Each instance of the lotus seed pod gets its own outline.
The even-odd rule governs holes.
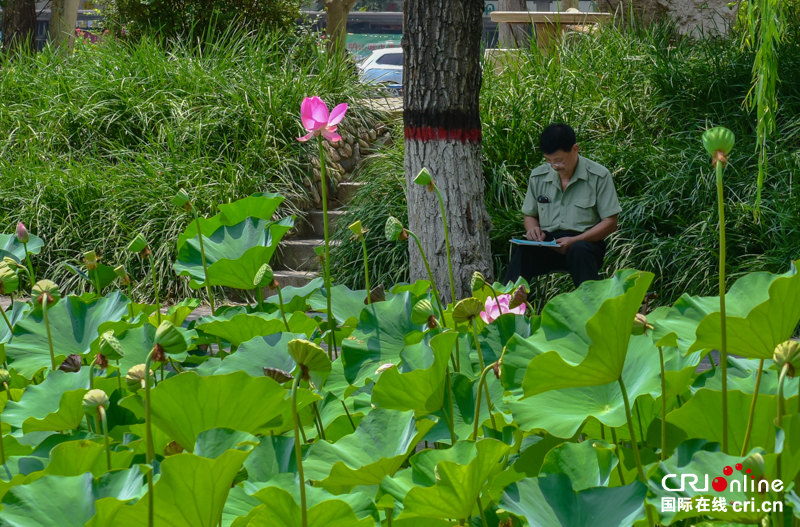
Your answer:
[[[18,222],[16,233],[17,240],[21,243],[26,244],[29,242],[29,232],[25,226],[22,222]]]
[[[109,330],[101,335],[99,343],[100,352],[109,360],[121,360],[125,355],[125,351],[121,343],[117,338],[113,330]]]
[[[145,378],[146,364],[138,364],[129,369],[125,379],[128,390],[135,392],[142,388]]]
[[[516,288],[512,294],[512,297],[509,303],[508,309],[514,309],[526,303],[528,297],[528,293],[524,286],[520,284],[520,286]]]
[[[147,248],[147,242],[144,236],[139,232],[131,241],[127,246],[127,250],[133,252],[140,253]]]
[[[66,357],[66,359],[59,365],[58,370],[66,372],[71,373],[80,372],[82,365],[82,359],[80,355],[76,354],[71,354]]]
[[[184,448],[179,444],[173,440],[164,447],[164,456],[167,457],[174,455],[180,454],[180,453],[184,452]]]
[[[275,368],[263,367],[264,375],[267,377],[271,378],[280,384],[284,384],[284,383],[294,379],[294,377],[291,373]]]
[[[453,312],[453,318],[455,322],[459,324],[469,322],[479,315],[483,308],[483,303],[475,297],[471,297],[459,301],[455,306]]]
[[[355,237],[359,239],[364,236],[367,231],[363,228],[360,220],[349,225],[348,228],[353,233]]]
[[[47,298],[48,306],[56,302],[60,299],[60,289],[55,283],[49,280],[40,280],[32,287],[32,297],[36,299],[37,303],[41,304],[45,298]]]
[[[95,389],[91,389],[83,396],[83,407],[86,412],[97,410],[98,407],[108,408],[109,404],[109,398],[103,390]]]
[[[641,335],[645,334],[647,329],[653,329],[653,326],[648,323],[646,316],[641,314],[640,312],[635,315],[632,331],[632,335]]]
[[[378,367],[375,373],[380,374],[389,369],[396,366],[392,363],[388,363],[382,365]]]
[[[372,289],[369,294],[370,303],[382,302],[386,300],[386,296],[385,291],[383,284],[379,284],[379,285]],[[368,305],[367,300],[365,297],[365,305]]]
[[[427,323],[431,316],[435,316],[435,311],[431,302],[425,298],[416,303],[413,307],[411,315],[411,323],[418,325],[423,325]]]
[[[785,364],[789,365],[787,376],[794,377],[799,370],[800,372],[800,342],[792,340],[788,340],[778,345],[775,349],[773,358],[778,368],[781,369]]]
[[[114,268],[115,275],[116,274],[119,278],[123,278],[127,276],[127,273],[124,266],[120,265]]]
[[[10,374],[7,369],[0,368],[0,383],[3,383],[8,384],[11,382],[11,378]]]
[[[187,211],[191,209],[190,198],[188,194],[184,189],[180,189],[172,199],[171,203],[177,207],[186,209]]]
[[[85,266],[88,270],[97,270],[98,264],[100,258],[97,256],[95,251],[89,251],[84,253],[83,262]]]
[[[422,186],[426,186],[432,184],[432,176],[430,172],[427,168],[423,168],[414,179],[414,183]]]
[[[254,286],[269,286],[274,280],[274,274],[273,270],[269,264],[263,264],[258,271],[254,279]]]
[[[154,342],[155,346],[161,347],[166,354],[178,354],[188,350],[188,346],[184,334],[169,321],[166,320],[161,322],[156,331]],[[158,362],[164,362],[163,360]]]
[[[0,262],[0,295],[4,294],[9,295],[17,290],[19,286],[19,278],[16,270]]]
[[[404,230],[403,224],[395,217],[392,216],[387,219],[385,226],[385,236],[388,241],[398,241],[403,234]]]
[[[485,283],[485,279],[483,275],[479,272],[475,271],[471,279],[471,289],[473,293],[479,291],[484,288]]]
[[[706,131],[702,137],[703,144],[710,156],[712,156],[714,166],[718,160],[723,162],[723,165],[727,163],[727,157],[734,145],[735,141],[735,136],[732,131],[724,127],[716,127]]]

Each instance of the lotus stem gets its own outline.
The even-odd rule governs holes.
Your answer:
[[[317,421],[319,425],[320,439],[326,440],[322,419],[319,410],[317,402],[318,401],[314,401],[312,405],[313,410]]]
[[[121,381],[121,377],[120,360],[116,360],[117,371],[118,383],[118,387],[121,391],[122,390]]]
[[[48,293],[42,294],[42,300],[43,316],[45,324],[46,332],[48,340],[51,363],[51,371],[55,371],[56,369],[53,343],[49,321],[48,312]]]
[[[336,322],[333,316],[332,309],[332,288],[330,278],[330,259],[329,236],[328,206],[327,199],[327,186],[326,167],[323,142],[322,137],[318,137],[319,154],[320,158],[321,187],[323,214],[324,244],[324,281],[326,290],[328,327],[330,331],[330,337],[329,350],[332,361],[336,353],[335,332]]]
[[[346,414],[352,426],[354,431],[356,430],[356,426],[351,416],[344,400],[339,401],[341,402],[344,408]]]
[[[782,367],[779,376],[777,398],[777,417],[775,423],[778,427],[782,427],[782,419],[785,410],[784,391],[785,381],[791,367],[791,364],[787,362]],[[776,480],[782,480],[781,463],[782,465],[781,453],[778,453],[776,465],[777,469]],[[782,511],[775,511],[777,521],[775,525],[784,526],[784,513]],[[783,505],[785,492],[782,489],[778,494],[779,502]]]
[[[204,247],[203,236],[200,222],[199,221],[199,216],[197,210],[193,204],[191,204],[191,209],[194,216],[197,228],[200,248],[202,265],[204,270],[205,285],[212,313],[212,315],[216,315],[215,301],[211,287],[209,283],[207,260]]]
[[[661,370],[662,406],[661,440],[661,453],[660,458],[662,462],[666,459],[666,389],[665,368],[665,364],[662,346],[659,346],[660,366]]]
[[[639,451],[638,445],[635,433],[627,391],[621,376],[618,381],[623,398],[625,409],[627,422],[631,439],[631,443],[637,468],[638,476],[641,482],[645,485],[647,485]],[[648,523],[650,527],[655,527],[650,512],[645,503],[645,507]]]
[[[441,301],[440,295],[430,268],[428,260],[418,237],[410,230],[406,229],[406,233],[414,239],[420,252],[430,280],[432,290],[442,315],[441,320],[443,326],[447,328],[444,315],[445,311]]]
[[[153,468],[153,461],[155,457],[153,441],[152,437],[150,403],[150,375],[154,348],[148,355],[146,360],[144,377],[145,401],[145,420],[146,462],[151,468],[147,475],[148,489],[148,527],[153,527],[154,523]]]
[[[4,465],[6,460],[5,452],[4,447],[4,438],[2,434],[2,424],[1,411],[0,413],[0,465]]]
[[[98,417],[98,423],[102,423],[102,427],[104,435],[106,456],[107,464],[107,470],[111,471],[112,467],[110,445],[107,421],[105,408],[101,405],[97,407]]]
[[[393,517],[392,519],[393,513],[393,508],[387,508],[386,511],[387,527],[392,527],[392,523]]]
[[[477,503],[481,518],[482,523],[482,527],[488,527],[488,523],[486,518],[485,511],[481,503],[480,496],[480,494],[477,498]]]
[[[451,253],[451,246],[449,238],[449,233],[444,202],[440,191],[435,184],[433,186],[439,201],[441,210],[445,236],[447,257],[452,301],[455,306],[456,302],[456,295],[454,283],[454,278]]]
[[[9,331],[13,332],[13,327],[5,312],[5,311],[0,305],[0,314],[2,314],[2,316],[6,324],[9,329]]]
[[[100,282],[99,277],[99,273],[97,269],[92,270],[93,284],[94,288],[95,286],[96,293],[98,297],[102,296],[101,293]]]
[[[500,305],[499,300],[497,294],[495,290],[491,285],[485,284],[484,283],[484,287],[488,287],[490,289],[491,293],[495,300],[496,304],[498,308],[498,313],[500,310]]]
[[[620,478],[621,486],[625,486],[624,474],[622,469],[621,456],[618,455],[619,461],[617,465],[618,473]],[[619,446],[618,443],[616,432],[615,428],[610,426],[611,433],[613,442],[615,446]]]
[[[727,335],[726,331],[725,276],[726,250],[725,227],[725,218],[722,174],[724,169],[722,161],[716,161],[716,179],[719,216],[720,240],[719,263],[719,284],[721,327],[720,335],[721,339],[720,362],[722,377],[722,451],[727,454],[728,450],[727,370]]]
[[[281,312],[282,317],[287,329],[288,332],[289,330],[290,332],[288,320],[287,322],[285,311],[283,299],[280,285],[277,286],[277,290],[279,301],[279,305]]]
[[[641,412],[638,404],[638,400],[634,400],[634,410],[636,414],[638,423],[640,428],[640,433],[643,437],[643,443],[646,443],[646,434],[642,424],[641,417]]]
[[[367,248],[365,239],[364,235],[360,235],[363,250],[364,258],[365,279],[367,294],[366,300],[368,305],[371,304],[371,297],[370,293],[371,291],[369,279],[368,262]]]
[[[450,375],[450,369],[448,364],[445,371],[446,379],[445,379],[448,398],[449,398],[448,407],[449,412],[446,412],[445,419],[451,438],[451,446],[455,445],[457,440],[454,425],[454,401],[452,389],[452,385]]]
[[[128,293],[128,300],[129,298],[128,305],[129,315],[131,319],[134,317],[133,300],[132,290],[132,286],[130,283],[127,285]]]
[[[95,388],[94,387],[93,385],[94,381],[94,362],[93,362],[89,364],[89,378],[90,390]]]
[[[300,440],[300,427],[297,409],[297,391],[302,375],[299,371],[294,379],[291,391],[292,413],[294,429],[294,434],[295,452],[299,478],[300,482],[300,488],[302,527],[308,527],[306,494],[304,473],[302,463],[302,452]]]
[[[480,418],[481,388],[486,386],[486,376],[493,366],[491,365],[483,369],[479,382],[478,391],[477,391],[474,421],[473,425],[474,427],[474,439],[477,443],[478,437],[478,433]],[[488,398],[488,387],[487,389],[487,404],[488,408],[491,416],[491,407]],[[493,418],[493,426],[495,426]]]
[[[27,243],[23,243],[25,254],[26,262],[29,274],[31,289],[36,282],[34,270],[32,264],[30,257],[30,254],[27,248]]]
[[[473,316],[472,323],[479,364],[482,371],[486,368],[484,362],[482,355],[482,351],[479,340],[477,325],[475,318]],[[489,411],[493,429],[498,429],[492,412],[492,405],[488,388],[488,386],[484,381],[484,386],[487,402],[487,407]],[[479,409],[479,404],[476,408],[477,412]]]
[[[156,305],[157,321],[160,326],[161,320],[160,301],[159,294],[159,290],[155,267],[154,260],[151,252],[148,256],[151,269],[151,273],[154,289]],[[205,263],[205,259],[203,256],[203,260]],[[212,311],[213,313],[213,306]]]
[[[756,404],[760,386],[764,363],[764,359],[760,359],[754,390],[753,399],[751,403],[745,437],[744,438],[741,454],[742,458],[746,455],[747,449],[751,435],[754,419]]]
[[[258,309],[261,312],[265,311],[264,310],[263,304],[264,298],[263,291],[262,287],[258,286],[256,286],[255,291],[256,300]]]

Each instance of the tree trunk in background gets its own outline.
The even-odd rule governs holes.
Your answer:
[[[489,234],[492,224],[484,203],[484,182],[481,157],[481,126],[479,110],[479,96],[482,83],[480,57],[484,4],[483,0],[406,0],[404,14],[404,92],[405,168],[410,229],[417,234],[430,261],[436,284],[445,299],[450,301],[451,296],[445,240],[440,208],[436,195],[412,181],[423,167],[428,168],[443,196],[452,246],[452,262],[457,297],[471,296],[470,279],[474,271],[480,271],[489,279],[493,274]],[[416,245],[409,242],[411,279],[427,279],[425,268]]]
[[[66,44],[70,49],[74,46],[75,38],[75,30],[77,26],[77,18],[80,0],[51,0],[51,17],[49,27],[49,38],[53,46],[60,47]]]
[[[347,18],[349,13],[355,4],[357,0],[322,0],[326,10],[326,32],[328,39],[328,49],[332,50],[339,46],[344,47],[346,43],[347,31]]]
[[[2,17],[3,49],[7,52],[31,52],[35,51],[35,35],[36,21],[35,0],[6,0]]]
[[[503,23],[499,24],[498,47],[508,49],[526,48],[529,47],[530,35],[529,37],[530,24],[511,24]],[[499,5],[499,11],[527,11],[527,5],[526,0],[500,0]]]
[[[559,0],[559,11],[563,12],[570,8],[579,9],[579,0]]]

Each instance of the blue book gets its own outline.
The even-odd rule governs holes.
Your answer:
[[[520,245],[532,246],[553,247],[560,247],[555,240],[549,241],[532,241],[524,239],[515,239],[513,238],[509,241],[513,244]]]

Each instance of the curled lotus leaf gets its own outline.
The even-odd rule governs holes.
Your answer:
[[[455,306],[452,315],[454,321],[459,324],[469,322],[479,315],[483,308],[483,303],[478,299],[474,297],[470,297],[459,301]]]

